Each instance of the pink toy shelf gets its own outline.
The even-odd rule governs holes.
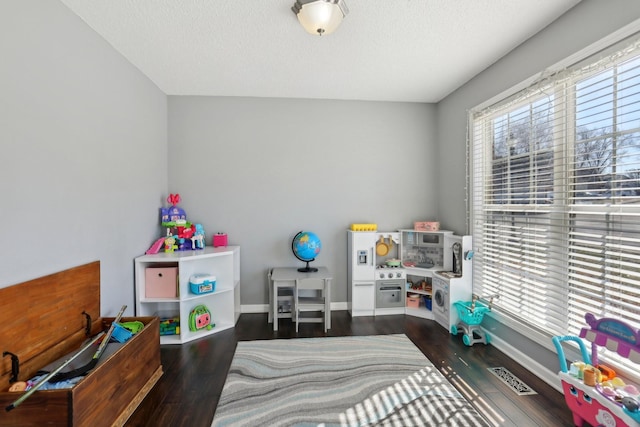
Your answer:
[[[581,427],[586,422],[594,426],[616,427],[625,426],[640,426],[640,392],[636,386],[628,384],[616,377],[613,371],[598,364],[598,347],[604,347],[636,363],[640,363],[640,331],[619,320],[610,318],[596,319],[593,314],[587,313],[584,318],[589,327],[581,329],[579,336],[557,336],[552,339],[558,354],[560,365],[559,373],[566,402],[573,414],[574,425]],[[574,363],[568,368],[561,341],[573,341],[578,344],[583,361]],[[591,355],[587,350],[584,340],[591,342]]]

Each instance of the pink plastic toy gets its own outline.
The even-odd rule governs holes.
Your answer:
[[[149,254],[157,254],[160,250],[164,244],[165,240],[165,238],[163,237],[158,239],[154,242],[154,244],[144,253]]]
[[[572,341],[577,342],[584,362],[573,363],[592,367],[598,366],[598,346],[605,347],[636,363],[640,363],[640,331],[623,322],[616,319],[608,318],[596,319],[592,313],[586,313],[585,319],[590,328],[582,328],[578,337],[572,336],[557,336],[552,338],[560,361],[560,370],[559,374],[566,402],[573,414],[573,421],[576,426],[581,427],[586,422],[594,426],[616,427],[625,426],[640,426],[640,395],[631,395],[628,391],[638,389],[634,386],[624,385],[619,390],[609,385],[603,385],[596,379],[594,384],[590,385],[591,379],[587,380],[587,368],[583,371],[567,369],[567,364],[561,341]],[[581,338],[591,342],[591,356],[587,350],[585,344]]]

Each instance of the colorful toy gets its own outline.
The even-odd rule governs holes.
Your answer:
[[[143,329],[144,329],[144,325],[142,322],[138,321],[130,321],[126,322],[120,322],[119,324],[123,327],[130,331],[134,335],[138,333]]]
[[[157,239],[149,249],[145,252],[147,255],[152,254],[157,254],[163,246],[165,242],[165,238],[163,237],[158,239]]]
[[[187,223],[183,226],[178,226],[177,229],[177,234],[179,238],[186,239],[191,239],[191,238],[195,233],[196,229],[195,225],[194,225],[190,223]]]
[[[179,224],[182,224],[184,220],[186,223],[186,216],[185,211],[177,206],[181,199],[179,194],[170,194],[167,199],[167,202],[171,204],[171,206],[166,208],[161,208],[161,218],[162,226],[167,227],[174,227]]]
[[[192,249],[203,249],[205,245],[205,234],[203,226],[200,224],[196,224],[195,227],[195,232],[193,236],[191,237],[192,245]]]
[[[160,335],[176,335],[180,334],[180,322],[179,315],[175,317],[166,317],[160,319]]]
[[[165,247],[165,252],[172,252],[177,249],[178,249],[178,245],[176,244],[176,240],[174,236],[170,236],[164,239]]]
[[[146,252],[146,254],[156,254],[164,247],[164,252],[169,252],[202,249],[205,247],[205,235],[203,226],[200,224],[193,224],[187,220],[185,211],[176,205],[181,201],[180,195],[176,193],[168,196],[166,201],[172,205],[165,208],[161,208],[161,225],[164,229],[164,236],[156,240]]]
[[[220,247],[227,246],[228,238],[228,237],[226,233],[218,232],[213,236],[212,243],[214,247]]]
[[[485,313],[491,310],[490,306],[485,305],[478,301],[476,295],[471,302],[466,302],[458,301],[454,303],[460,320],[457,324],[452,326],[450,332],[454,335],[460,333],[464,333],[463,338],[463,343],[468,346],[472,346],[476,343],[490,344],[490,336],[483,330],[479,327],[482,321]]]
[[[204,305],[198,305],[191,310],[189,318],[189,327],[191,331],[197,331],[203,329],[211,330],[215,325],[211,319],[211,314],[208,308]]]
[[[112,338],[116,341],[120,343],[123,343],[129,340],[133,335],[133,333],[120,324],[115,324],[114,330],[113,331]]]
[[[166,208],[161,208],[161,225],[166,228],[165,237],[177,236],[177,228],[186,226],[187,224],[185,211],[181,208],[177,206],[181,199],[179,194],[170,194],[166,201],[172,205]]]
[[[195,294],[202,294],[211,293],[215,291],[216,281],[216,276],[208,274],[193,274],[189,280],[189,284],[191,292]]]
[[[597,353],[599,346],[603,346],[636,363],[640,363],[640,331],[619,320],[610,318],[596,319],[592,313],[586,313],[585,319],[590,328],[582,328],[578,337],[572,336],[554,336],[552,340],[558,354],[560,365],[560,377],[567,405],[572,410],[574,425],[581,426],[586,422],[592,425],[609,427],[628,426],[640,426],[640,392],[636,386],[628,385],[615,376],[615,372],[609,368],[599,365]],[[578,344],[583,361],[573,363],[569,371],[561,343],[564,341],[573,341]],[[591,343],[591,355],[589,355],[582,337]],[[602,375],[602,370],[607,375]]]

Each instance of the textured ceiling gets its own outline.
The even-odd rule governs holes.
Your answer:
[[[301,98],[426,102],[437,102],[553,21],[576,4],[580,0],[345,0],[350,12],[335,33],[322,37],[310,35],[303,30],[291,9],[295,0],[61,0],[168,95],[201,95]]]

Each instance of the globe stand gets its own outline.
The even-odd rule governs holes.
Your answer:
[[[313,261],[316,259],[310,261],[306,261],[306,267],[300,268],[297,269],[298,272],[302,272],[306,273],[311,272],[318,272],[318,268],[311,267],[309,266],[309,262]]]
[[[298,272],[309,273],[318,272],[318,268],[310,267],[308,263],[315,261],[315,257],[311,258],[312,254],[307,254],[303,257],[299,255],[296,249],[296,242],[298,238],[306,233],[313,237],[316,242],[314,242],[315,254],[316,256],[319,251],[321,246],[319,240],[315,234],[309,232],[299,231],[294,237],[291,243],[291,248],[294,255],[297,259],[303,262],[306,262],[306,266],[297,269]]]

